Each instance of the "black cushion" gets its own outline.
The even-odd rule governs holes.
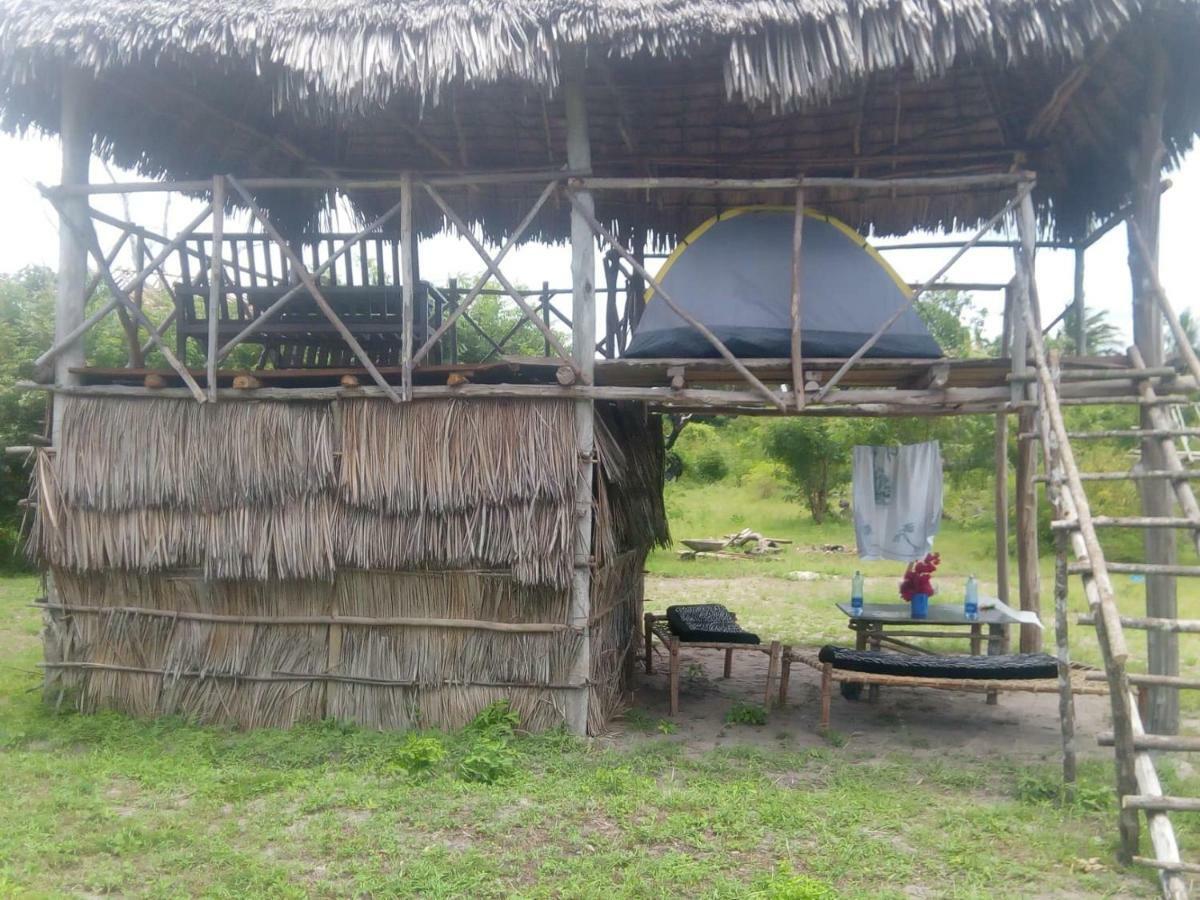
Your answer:
[[[963,656],[909,655],[878,651],[861,651],[827,645],[818,652],[821,663],[832,663],[836,669],[874,674],[918,677],[1003,680],[1042,679],[1057,677],[1057,659],[1047,654],[1024,654],[989,656]]]
[[[670,631],[683,641],[757,644],[761,641],[756,634],[745,631],[738,625],[729,610],[718,604],[700,604],[696,605],[674,605],[667,608],[667,620]]]

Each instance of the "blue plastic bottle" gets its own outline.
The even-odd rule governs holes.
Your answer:
[[[969,621],[977,621],[979,616],[978,595],[978,583],[975,575],[970,575],[966,583],[964,603],[964,616]]]
[[[864,602],[863,598],[864,588],[864,580],[861,572],[856,571],[852,580],[851,605],[851,616],[858,617],[862,615]]]

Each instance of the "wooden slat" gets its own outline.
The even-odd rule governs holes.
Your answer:
[[[1171,811],[1200,811],[1200,798],[1169,796],[1132,795],[1120,798],[1123,808]]]
[[[1163,751],[1196,752],[1200,751],[1200,737],[1150,734],[1135,735],[1133,741],[1134,749],[1138,751]],[[1100,746],[1108,747],[1114,745],[1114,737],[1111,731],[1097,733],[1097,741]]]

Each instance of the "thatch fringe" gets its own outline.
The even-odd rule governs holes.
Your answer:
[[[353,506],[390,514],[463,512],[484,504],[496,506],[537,501],[562,501],[574,492],[574,422],[572,404],[561,400],[497,401],[420,401],[399,405],[365,400],[340,403],[342,456],[338,482],[344,501]]]
[[[292,115],[358,112],[379,108],[405,91],[436,102],[442,89],[454,81],[476,86],[517,79],[551,91],[559,84],[561,47],[592,44],[599,55],[617,59],[648,55],[673,58],[711,47],[724,48],[727,94],[782,106],[825,99],[848,82],[872,72],[911,68],[922,78],[933,77],[961,59],[1011,64],[1028,59],[1076,58],[1092,42],[1130,19],[1140,8],[1134,0],[1077,0],[1051,5],[1005,0],[949,3],[939,0],[894,4],[875,0],[854,4],[765,0],[755,3],[681,2],[658,0],[632,5],[606,0],[584,4],[564,2],[428,3],[365,3],[355,0],[318,4],[295,0],[222,7],[169,0],[6,0],[0,20],[0,86],[25,85],[66,61],[98,74],[131,64],[186,63],[189,57],[273,79],[276,111]]]
[[[571,577],[575,469],[572,407],[568,401],[426,401],[397,406],[367,400],[332,404],[230,403],[198,405],[186,400],[71,398],[66,404],[61,452],[39,464],[39,505],[30,547],[41,562],[81,572],[112,568],[138,572],[194,568],[215,579],[330,578],[338,567],[372,569],[511,568],[519,582],[563,587]]]
[[[164,507],[213,512],[238,507],[287,504],[332,487],[334,472],[334,422],[330,403],[223,403],[198,405],[190,400],[59,397],[54,402],[65,404],[63,427],[54,466],[58,497],[63,504],[80,509],[114,512]]]
[[[569,584],[572,566],[572,508],[562,503],[535,503],[523,506],[481,506],[464,513],[387,516],[356,510],[340,509],[335,530],[336,558],[341,565],[365,569],[478,568],[509,567],[517,580],[527,584],[545,584],[563,588]]]
[[[31,537],[31,546],[43,563],[80,572],[117,569],[135,572],[176,569],[198,569],[211,579],[329,578],[334,573],[333,503],[318,495],[275,507],[240,507],[213,513],[157,508],[110,513],[59,507],[53,518],[38,511]]]

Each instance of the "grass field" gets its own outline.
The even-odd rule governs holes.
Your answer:
[[[1145,871],[1123,872],[1111,865],[1115,834],[1109,763],[1098,757],[1085,763],[1076,801],[1060,803],[1056,766],[1024,759],[1015,747],[998,747],[985,759],[925,754],[917,764],[901,736],[886,753],[869,752],[853,741],[801,746],[797,735],[780,729],[764,741],[699,753],[669,723],[634,712],[608,737],[587,744],[562,735],[511,734],[502,716],[460,734],[382,735],[326,722],[290,732],[241,733],[173,720],[137,722],[112,713],[88,717],[56,712],[41,701],[36,580],[19,576],[0,584],[0,896],[292,897],[317,896],[499,897],[1059,897],[1150,896],[1155,882]],[[800,568],[842,577],[854,559],[791,551],[784,562],[684,564],[662,551],[651,562],[650,595],[672,575],[709,575],[752,586],[737,604],[754,627],[812,641],[845,628],[829,601],[846,593],[840,579],[797,584],[780,577]],[[814,529],[782,500],[758,504],[707,488],[705,509],[674,493],[675,535],[717,533],[746,524],[806,543],[850,541],[845,525]],[[987,571],[987,534],[950,529],[940,544],[951,574]],[[1200,782],[1189,769],[1168,767],[1173,789],[1200,794]],[[889,590],[895,567],[871,567],[872,589]],[[729,513],[754,508],[738,522]]]

